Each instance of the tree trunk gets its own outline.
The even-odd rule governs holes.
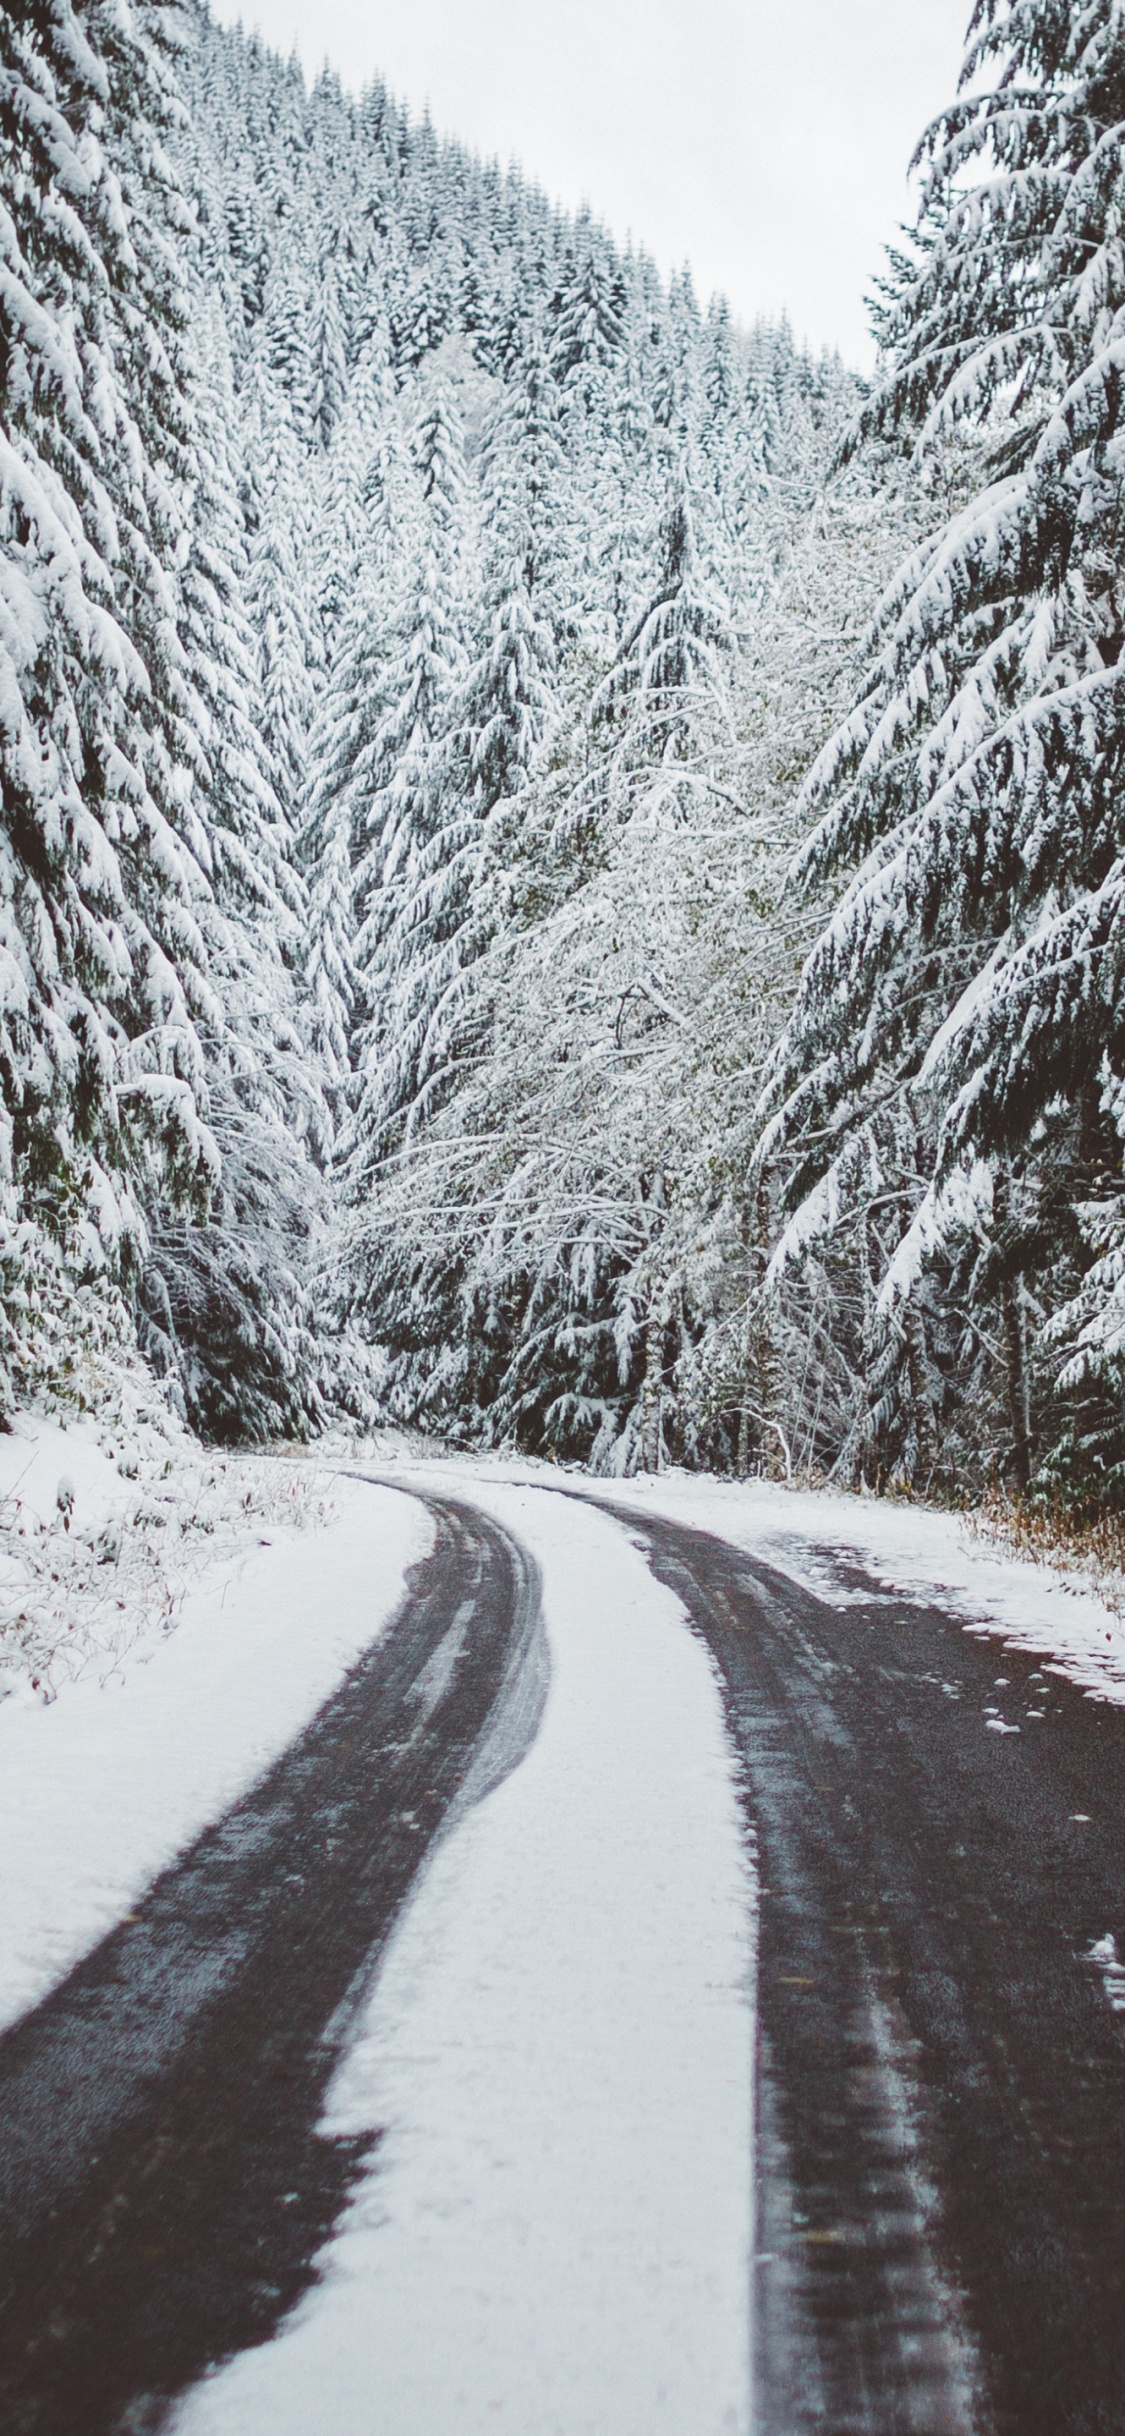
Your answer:
[[[1023,1495],[1029,1487],[1032,1467],[1031,1413],[1025,1302],[1021,1275],[1004,1264],[1001,1282],[1001,1303],[1005,1351],[1006,1395],[1013,1436],[1013,1471],[1017,1487]],[[999,1246],[1004,1257],[1004,1236],[1012,1231],[1010,1180],[1002,1170],[994,1178],[993,1203]]]
[[[918,1475],[923,1484],[932,1476],[938,1460],[938,1437],[936,1420],[928,1382],[928,1366],[923,1315],[916,1289],[912,1289],[906,1303],[905,1328],[909,1382],[913,1417],[918,1449]]]
[[[768,1174],[763,1171],[758,1180],[755,1207],[756,1224],[753,1365],[763,1455],[768,1479],[775,1480],[787,1477],[789,1467],[782,1454],[786,1443],[780,1425],[778,1363],[765,1284],[771,1249],[772,1215]]]
[[[664,1314],[651,1311],[645,1328],[645,1368],[641,1399],[640,1459],[642,1471],[655,1474],[660,1468],[662,1430]]]
[[[1013,1434],[1013,1471],[1018,1489],[1025,1494],[1029,1486],[1032,1468],[1030,1394],[1027,1358],[1027,1338],[1022,1280],[1016,1276],[1004,1280],[1002,1291],[1003,1324],[1005,1341],[1007,1398]]]
[[[858,1239],[862,1312],[859,1392],[856,1399],[855,1454],[852,1466],[852,1485],[866,1486],[866,1461],[872,1445],[872,1381],[876,1342],[876,1306],[867,1211],[860,1212]]]

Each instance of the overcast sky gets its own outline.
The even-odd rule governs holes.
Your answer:
[[[257,27],[273,48],[296,50],[310,73],[327,57],[351,90],[378,73],[416,113],[428,103],[437,128],[522,169],[568,208],[585,202],[622,237],[631,232],[665,270],[690,260],[701,302],[720,287],[742,320],[787,309],[799,337],[836,345],[857,365],[871,362],[863,299],[883,250],[910,207],[906,167],[918,135],[954,91],[970,0],[375,0],[216,0],[219,17]]]

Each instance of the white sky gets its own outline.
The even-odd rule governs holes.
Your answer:
[[[631,231],[665,270],[690,260],[701,301],[721,287],[742,320],[787,309],[799,337],[840,346],[851,362],[870,363],[863,297],[909,205],[906,166],[922,128],[954,93],[970,0],[382,0],[214,0],[218,17],[258,27],[272,48],[297,51],[310,74],[327,58],[352,90],[377,73],[418,114],[428,102],[436,127],[486,154],[517,161],[529,176],[570,209],[584,202],[622,238]]]

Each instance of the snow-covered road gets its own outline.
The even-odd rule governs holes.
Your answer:
[[[473,1484],[474,1504],[496,1515],[541,1565],[551,1682],[539,1733],[524,1764],[459,1817],[415,1890],[368,2002],[323,2125],[355,2157],[371,2132],[380,2142],[320,2263],[321,2279],[273,2342],[239,2355],[180,2405],[183,2428],[320,2432],[471,2430],[486,2426],[695,2435],[748,2428],[752,1905],[746,1841],[713,1668],[620,1526],[531,1488]],[[145,1885],[274,1760],[385,1619],[433,1527],[414,1497],[358,1481],[339,1492],[332,1529],[247,1552],[119,1682],[74,1685],[49,1709],[9,1702],[0,1711],[0,1830],[13,1861],[6,1885],[9,2019],[40,1997],[120,1918],[139,1922],[101,1968],[100,2021],[146,1927]],[[28,2424],[77,2436],[117,2421],[98,2414],[91,2375],[76,2423],[73,2383]],[[426,1708],[460,1664],[455,1628],[440,1682],[432,1658],[417,1681]],[[12,2054],[24,2069],[26,2029]]]
[[[553,1679],[541,1730],[528,1759],[441,1847],[393,1941],[329,2112],[334,2130],[385,2129],[377,2158],[325,2259],[325,2280],[269,2348],[245,2354],[188,2400],[175,2425],[186,2436],[436,2436],[507,2428],[528,2436],[741,2436],[748,2424],[752,1911],[742,1828],[716,1683],[705,1654],[618,1525],[533,1489],[483,1488],[472,1494],[531,1550],[541,1567]]]
[[[89,2309],[87,2337],[47,2309],[85,2374],[53,2391],[0,2304],[0,2367],[16,2358],[13,2425],[39,2436],[108,2436],[126,2426],[201,2436],[468,2436],[498,2426],[542,2436],[787,2436],[825,2426],[877,2436],[1056,2436],[1125,2405],[1125,2326],[1110,2266],[1125,2235],[1125,2018],[1113,1998],[1125,1939],[1125,1748],[1119,1627],[1102,1609],[960,1540],[951,1520],[677,1479],[603,1490],[521,1467],[402,1464],[398,1486],[344,1483],[329,1528],[254,1545],[191,1596],[181,1625],[107,1686],[72,1684],[52,1708],[0,1704],[0,1892],[7,2018],[55,1991],[0,2047],[35,2184],[36,2025],[93,2058],[122,2022],[122,2089],[137,2054],[138,2142],[118,2141],[43,2252]],[[70,2135],[40,2091],[44,2171],[58,2173]],[[82,2064],[66,2116],[90,2147]],[[379,1640],[412,1563],[414,1588],[385,1647]],[[373,1984],[354,1977],[370,1937],[382,1954]],[[161,2353],[195,2313],[181,2368]],[[753,2157],[754,2053],[762,2106]],[[249,2012],[237,1992],[256,1952]]]

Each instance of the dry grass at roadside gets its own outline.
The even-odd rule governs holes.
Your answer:
[[[997,1543],[1010,1553],[1076,1578],[1083,1588],[1094,1591],[1114,1614],[1125,1617],[1125,1516],[1111,1513],[1083,1520],[1062,1505],[1046,1506],[996,1493],[964,1519],[977,1535]]]

